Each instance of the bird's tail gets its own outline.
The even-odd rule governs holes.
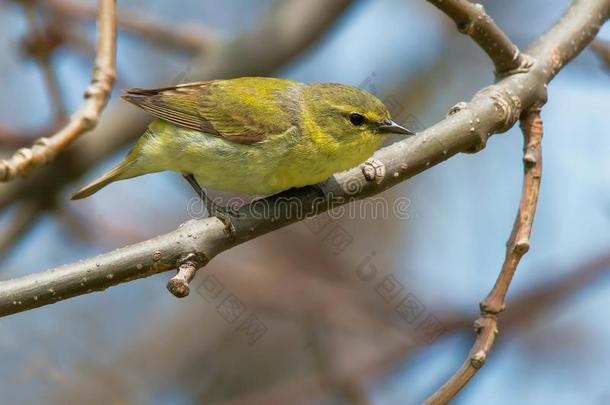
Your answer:
[[[126,159],[114,167],[107,173],[82,188],[71,196],[71,200],[76,200],[85,198],[95,193],[110,183],[119,180],[126,179],[135,176],[139,174],[132,174],[129,169],[135,164],[135,160]]]

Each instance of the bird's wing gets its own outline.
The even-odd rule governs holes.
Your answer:
[[[244,144],[252,144],[262,141],[269,135],[283,133],[295,123],[298,108],[297,91],[298,83],[286,80],[265,78],[246,78],[240,79],[211,81],[192,83],[163,88],[151,89],[131,88],[122,97],[126,100],[148,111],[157,117],[183,127],[220,136],[231,141]]]

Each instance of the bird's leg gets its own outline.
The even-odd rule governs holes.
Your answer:
[[[209,214],[211,216],[217,217],[219,219],[225,224],[230,235],[233,236],[236,231],[231,219],[236,215],[230,209],[220,206],[210,199],[198,183],[193,175],[188,173],[182,173],[183,176],[205,204]]]
[[[182,175],[191,186],[194,190],[197,195],[205,204],[209,214],[211,215],[213,210],[213,206],[216,205],[207,195],[205,192],[197,182],[193,175],[184,173]]]

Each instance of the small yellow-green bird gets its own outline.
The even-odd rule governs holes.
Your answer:
[[[369,158],[389,133],[413,135],[411,131],[393,122],[387,109],[381,101],[371,94],[356,88],[339,84],[307,84],[276,78],[244,77],[235,79],[206,81],[155,89],[129,88],[123,98],[158,117],[150,125],[124,160],[100,178],[75,193],[71,199],[80,199],[91,195],[112,182],[160,171],[181,172],[204,198],[199,185],[219,190],[252,195],[269,195],[290,188],[316,184],[328,178],[334,173],[354,167]]]

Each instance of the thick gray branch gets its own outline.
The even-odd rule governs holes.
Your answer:
[[[527,52],[535,61],[528,72],[512,75],[476,93],[469,103],[460,103],[448,117],[414,137],[379,150],[374,157],[385,166],[385,176],[372,179],[360,167],[335,175],[319,188],[310,187],[288,191],[266,199],[255,206],[242,208],[243,218],[236,221],[236,238],[232,239],[225,234],[223,224],[216,218],[189,221],[173,232],[93,258],[40,273],[0,283],[0,315],[6,315],[37,307],[127,281],[175,268],[190,254],[204,263],[223,251],[268,232],[301,220],[308,214],[319,213],[329,208],[329,204],[320,199],[332,197],[335,205],[379,193],[439,163],[460,152],[475,151],[482,148],[491,134],[505,131],[514,125],[523,110],[544,102],[546,95],[546,84],[566,64],[587,45],[610,14],[610,1],[606,0],[576,0],[563,17],[538,41]],[[286,204],[277,204],[283,198],[298,201],[302,210],[286,210]],[[265,207],[271,207],[270,213],[262,215]]]

